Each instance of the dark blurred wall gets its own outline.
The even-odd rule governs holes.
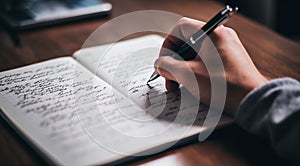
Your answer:
[[[292,36],[294,35],[300,37],[300,1],[298,0],[288,0],[282,1],[284,0],[278,1],[276,16],[276,22],[275,29],[280,32],[287,35]]]
[[[239,12],[248,17],[267,26],[268,27],[287,37],[295,40],[300,41],[300,0],[217,0],[225,4],[230,3],[237,3],[240,8]]]

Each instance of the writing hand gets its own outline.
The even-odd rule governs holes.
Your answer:
[[[204,40],[198,55],[195,59],[188,61],[183,61],[177,60],[167,55],[171,55],[171,51],[176,51],[183,41],[187,40],[190,36],[202,27],[206,23],[188,18],[181,18],[165,40],[160,52],[160,56],[155,63],[155,70],[162,76],[166,78],[166,87],[168,91],[172,91],[178,88],[178,83],[179,83],[186,87],[193,95],[199,99],[201,98],[201,102],[208,105],[210,103],[211,95],[210,77],[225,77],[227,84],[227,94],[225,106],[225,110],[229,113],[233,115],[237,107],[243,98],[252,90],[267,82],[267,79],[258,71],[238,37],[235,31],[230,28],[224,26],[220,26],[213,31],[209,38],[213,43],[213,48],[208,39]],[[213,72],[213,75],[209,75],[205,65],[201,59],[204,58],[215,57],[210,54],[216,54],[215,47],[224,65],[225,72]],[[198,86],[197,88],[193,87],[187,73],[191,70],[196,78]],[[200,92],[195,92],[196,88]],[[214,61],[214,59],[210,59],[210,61]]]

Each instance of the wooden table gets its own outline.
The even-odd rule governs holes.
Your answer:
[[[0,51],[1,58],[0,71],[10,69],[61,56],[70,55],[81,47],[84,42],[92,32],[102,24],[113,18],[129,12],[141,10],[162,10],[176,13],[181,15],[206,21],[213,15],[220,10],[223,6],[211,0],[197,0],[181,1],[177,0],[163,1],[154,0],[150,1],[144,0],[111,0],[113,7],[112,16],[101,19],[96,19],[30,31],[20,33],[21,45],[16,48],[2,28],[0,31]],[[234,124],[233,126],[220,130],[215,131],[205,142],[195,142],[151,156],[147,156],[131,162],[127,164],[134,165],[142,164],[151,165],[275,165],[288,164],[287,162],[277,157],[266,142],[256,137],[245,132]],[[264,75],[270,78],[289,76],[300,80],[300,49],[299,44],[293,42],[250,20],[241,15],[235,15],[226,25],[236,30],[240,38],[259,69]],[[40,165],[45,163],[40,157],[29,148],[29,146],[20,139],[4,120],[0,120],[0,165]],[[110,42],[110,36],[106,38],[103,42]]]

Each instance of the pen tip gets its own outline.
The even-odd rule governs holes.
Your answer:
[[[147,85],[149,86],[149,83],[152,81],[151,78],[147,81]]]
[[[159,72],[154,71],[151,76],[147,82],[148,83],[156,79],[160,76],[158,73]]]

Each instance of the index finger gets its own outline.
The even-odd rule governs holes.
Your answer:
[[[184,17],[180,19],[175,26],[168,35],[163,43],[162,48],[160,51],[160,55],[158,56],[162,56],[171,55],[173,51],[174,52],[178,51],[178,50],[182,44],[183,45],[189,38],[191,36],[199,30],[205,23],[205,22],[200,21]]]

